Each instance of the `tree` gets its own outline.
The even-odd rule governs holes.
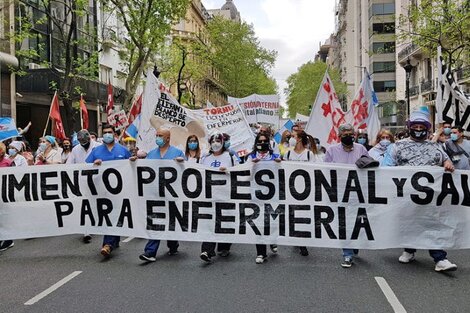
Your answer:
[[[81,91],[77,83],[80,78],[87,79],[96,79],[98,71],[98,53],[95,48],[97,32],[92,19],[93,13],[88,0],[40,0],[33,6],[19,5],[16,20],[17,27],[11,35],[16,44],[16,54],[20,61],[21,68],[16,72],[20,75],[27,75],[24,65],[32,62],[53,69],[58,81],[51,82],[51,89],[57,90],[62,100],[65,111],[65,131],[70,135],[75,121],[75,110],[73,106],[73,97],[79,95]],[[50,38],[41,34],[45,31],[50,31]],[[51,59],[47,54],[47,45],[51,53]],[[28,48],[24,45],[29,42]]]
[[[243,22],[236,22],[219,17],[215,17],[208,23],[207,30],[208,43],[205,49],[207,58],[219,73],[221,82],[226,89],[228,95],[235,97],[244,97],[254,93],[261,94],[273,94],[277,93],[277,86],[270,74],[276,58],[277,52],[265,49],[261,45],[253,30],[253,26]]]
[[[442,0],[422,0],[419,5],[415,4],[408,7],[408,14],[400,16],[399,38],[403,40],[410,40],[419,46],[430,56],[436,56],[437,52],[437,47],[441,45],[443,54],[448,60],[448,64],[452,65],[461,62],[468,63],[470,59],[470,1]]]
[[[124,101],[124,107],[129,108],[135,93],[136,89],[141,82],[142,75],[149,63],[155,58],[156,54],[164,43],[166,37],[170,34],[171,26],[182,18],[185,14],[191,0],[102,0],[104,5],[110,10],[117,12],[117,18],[121,21],[127,33],[125,37],[118,36],[119,44],[125,48],[121,53],[121,57],[127,70],[126,84],[126,97]],[[109,2],[113,6],[108,5]]]
[[[296,73],[290,75],[287,79],[288,86],[285,90],[287,97],[288,110],[290,118],[294,118],[297,112],[304,115],[310,115],[311,106],[315,103],[314,102],[325,72],[327,69],[327,65],[323,62],[313,62],[309,61],[301,66]],[[344,98],[347,93],[347,87],[345,83],[341,82],[340,75],[337,70],[330,68],[328,72],[333,82],[337,94],[340,99]]]

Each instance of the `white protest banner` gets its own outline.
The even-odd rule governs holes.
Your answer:
[[[295,122],[295,124],[299,125],[302,129],[305,129],[307,124],[309,120],[309,116],[303,115],[299,113],[296,113]]]
[[[220,132],[229,134],[231,137],[231,144],[230,148],[237,152],[240,155],[244,155],[248,153],[252,150],[254,143],[254,136],[239,106],[235,105],[228,105],[220,107],[206,108],[201,110],[193,111],[194,113],[198,115],[200,119],[204,121],[206,132],[209,135],[216,130],[220,131]]]
[[[155,128],[151,125],[150,120],[154,112],[156,103],[160,97],[160,83],[154,74],[152,69],[147,70],[147,78],[142,97],[143,96],[140,117],[133,122],[136,129],[132,131],[137,135],[137,147],[141,150],[148,152],[156,147],[155,140]]]
[[[451,174],[438,167],[403,167],[368,169],[359,169],[353,166],[334,164],[300,164],[293,162],[262,162],[245,164],[231,168],[224,172],[204,167],[199,164],[180,163],[170,160],[105,161],[100,167],[89,164],[4,168],[0,173],[0,240],[89,233],[172,240],[272,244],[342,248],[386,249],[402,247],[424,249],[470,249],[470,193],[467,171],[457,171]]]
[[[128,126],[129,124],[128,120],[127,115],[124,110],[121,110],[121,111],[110,114],[107,118],[108,123],[113,126],[115,130],[119,130],[124,128]]]
[[[254,94],[244,98],[238,98],[228,97],[228,102],[233,105],[240,105],[246,117],[247,122],[251,125],[257,123],[270,125],[274,129],[278,129],[280,116],[279,111],[280,104],[279,103],[279,95],[260,95]]]

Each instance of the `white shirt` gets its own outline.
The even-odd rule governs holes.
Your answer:
[[[70,153],[67,159],[66,164],[74,164],[85,163],[86,158],[90,155],[91,151],[96,147],[101,145],[102,144],[96,141],[90,141],[90,145],[88,149],[89,150],[86,150],[79,144],[74,147]]]
[[[216,156],[213,154],[208,154],[204,156],[203,157],[200,162],[200,163],[210,167],[217,168],[223,167],[228,168],[239,164],[238,158],[234,155],[233,156],[227,151],[226,151],[220,155]]]
[[[305,149],[305,150],[298,154],[293,150],[287,151],[284,157],[286,161],[297,161],[315,163],[322,163],[323,161],[321,155],[317,155],[307,149]]]

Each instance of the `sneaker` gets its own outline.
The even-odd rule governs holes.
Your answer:
[[[399,262],[402,263],[409,263],[415,259],[415,254],[413,253],[409,253],[405,251],[404,250],[402,254],[399,258]]]
[[[103,246],[100,252],[101,254],[102,255],[107,258],[110,257],[112,249],[110,245],[107,244]]]
[[[200,256],[200,258],[204,261],[208,263],[211,263],[211,257],[208,252],[202,252]]]
[[[264,263],[265,259],[266,261],[266,256],[260,255],[259,254],[256,258],[255,262],[257,263],[255,264],[260,264]]]
[[[139,257],[140,260],[148,262],[154,262],[156,261],[156,257],[155,256],[151,256],[145,253],[143,255],[142,253]]]
[[[0,244],[0,251],[4,251],[14,246],[14,242],[11,240],[4,240],[6,241],[1,241]]]
[[[277,253],[278,251],[278,246],[276,245],[270,245],[270,250],[271,248],[272,253]]]
[[[178,253],[179,253],[177,249],[174,250],[170,249],[167,253],[167,255],[171,256],[178,255]]]
[[[308,256],[309,254],[309,253],[306,247],[299,247],[300,249],[300,255],[304,256]]]
[[[342,263],[341,261],[341,266],[344,268],[349,268],[351,267],[353,263],[353,259],[350,257],[344,257]]]
[[[228,250],[223,250],[219,252],[219,256],[224,257],[228,257],[230,255],[230,251]]]
[[[447,259],[445,259],[436,263],[435,267],[435,271],[440,272],[450,271],[454,271],[457,270],[457,265],[452,263]]]
[[[84,235],[83,239],[83,243],[90,243],[92,238],[91,235]]]

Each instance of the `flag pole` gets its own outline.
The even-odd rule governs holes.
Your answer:
[[[57,92],[57,89],[54,94],[53,98],[51,102],[50,108],[48,116],[46,123],[46,125],[44,129],[42,137],[44,137],[46,133],[47,128],[49,123],[51,111],[52,109],[52,104],[53,106],[52,102],[56,96]]]

